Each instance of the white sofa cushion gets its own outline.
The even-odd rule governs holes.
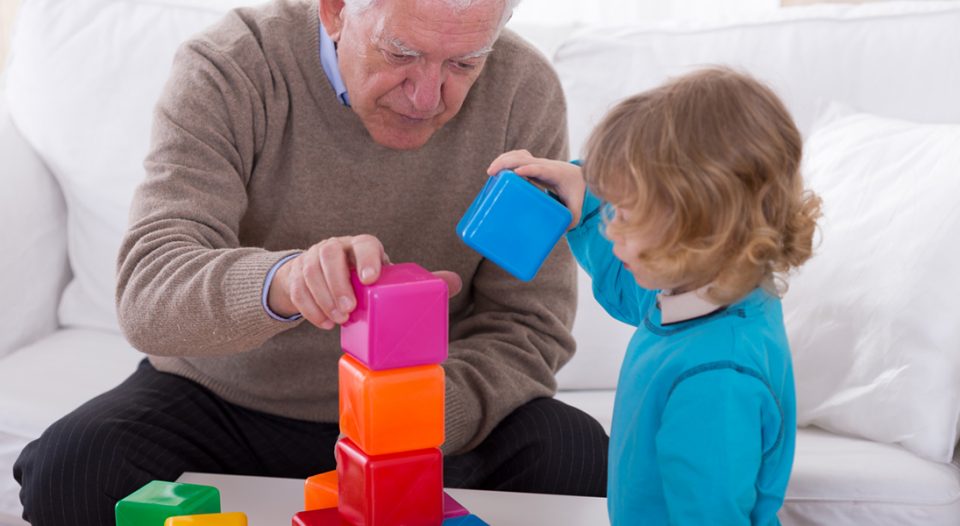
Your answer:
[[[0,93],[0,168],[3,174],[3,189],[0,193],[0,228],[2,232],[2,256],[0,260],[0,288],[3,292],[3,301],[0,307],[0,357],[57,329],[57,305],[69,273],[66,251],[66,213],[62,195],[57,184],[40,159],[21,135],[8,114],[4,93]]]
[[[630,28],[591,28],[576,34],[559,46],[553,59],[567,96],[572,153],[576,156],[594,125],[613,104],[631,94],[657,86],[670,77],[707,64],[726,64],[746,70],[772,85],[784,99],[802,130],[808,132],[823,99],[837,99],[881,114],[932,122],[960,122],[960,30],[960,2],[925,2],[887,2],[854,6],[826,5],[784,9],[744,22],[663,21]],[[613,388],[631,331],[605,314],[592,298],[589,280],[582,275],[580,308],[574,330],[580,349],[571,364],[557,376],[563,389]]]
[[[778,514],[784,526],[902,526],[906,525],[955,526],[960,518],[960,467],[954,464],[942,464],[923,459],[900,447],[836,435],[814,428],[800,428],[797,436],[795,461],[787,491],[786,502]]]
[[[257,2],[220,0],[172,1],[144,0],[33,0],[22,5],[15,31],[7,82],[8,97],[14,121],[61,184],[68,208],[68,241],[70,264],[74,275],[59,305],[62,325],[117,330],[114,305],[115,267],[121,238],[126,229],[129,203],[135,186],[144,178],[142,163],[148,149],[152,110],[166,80],[175,50],[181,41],[218,20],[230,6]]]
[[[798,423],[887,443],[897,443],[927,459],[949,463],[960,427],[960,325],[955,321],[960,299],[960,275],[955,267],[960,255],[960,212],[960,125],[922,125],[860,113],[847,114],[834,108],[812,134],[806,145],[804,172],[809,186],[823,197],[822,242],[814,258],[798,271],[785,298],[784,309],[794,360],[798,396]]]

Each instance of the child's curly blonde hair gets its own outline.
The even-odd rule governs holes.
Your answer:
[[[588,185],[598,196],[618,208],[629,211],[628,220],[607,223],[608,235],[627,235],[656,228],[658,247],[638,255],[640,261],[665,282],[687,283],[692,287],[708,286],[707,297],[715,302],[728,305],[760,285],[778,295],[786,291],[785,274],[811,257],[813,237],[822,204],[818,196],[804,189],[800,171],[802,138],[785,106],[769,88],[747,75],[725,68],[709,68],[685,75],[655,89],[636,95],[618,104],[605,116],[586,144],[584,170]]]

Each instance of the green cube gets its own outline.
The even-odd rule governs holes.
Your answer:
[[[159,481],[152,481],[117,503],[115,508],[116,526],[163,526],[166,519],[174,516],[216,513],[221,512],[219,491],[216,487]]]

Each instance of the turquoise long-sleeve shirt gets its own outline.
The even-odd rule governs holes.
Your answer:
[[[580,225],[566,235],[576,259],[592,278],[594,296],[610,315],[637,328],[629,344],[620,373],[615,402],[609,454],[608,508],[612,526],[681,525],[780,525],[775,513],[782,505],[794,455],[796,416],[792,367],[779,299],[758,288],[740,301],[702,317],[666,325],[662,324],[655,291],[642,289],[612,251],[612,243],[601,234],[600,200],[588,192]]]

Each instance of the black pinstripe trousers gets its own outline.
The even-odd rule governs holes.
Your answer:
[[[57,422],[24,449],[14,467],[14,476],[20,485],[25,519],[34,526],[104,526],[113,524],[114,504],[151,480],[175,480],[185,471],[300,478],[335,469],[333,450],[339,434],[338,424],[308,422],[275,416],[229,404],[198,384],[179,376],[158,372],[145,359],[134,374],[120,385],[90,401]],[[506,417],[482,444],[470,452],[445,458],[445,486],[510,491],[605,496],[608,438],[599,423],[581,411],[552,399],[540,398],[522,406]]]

